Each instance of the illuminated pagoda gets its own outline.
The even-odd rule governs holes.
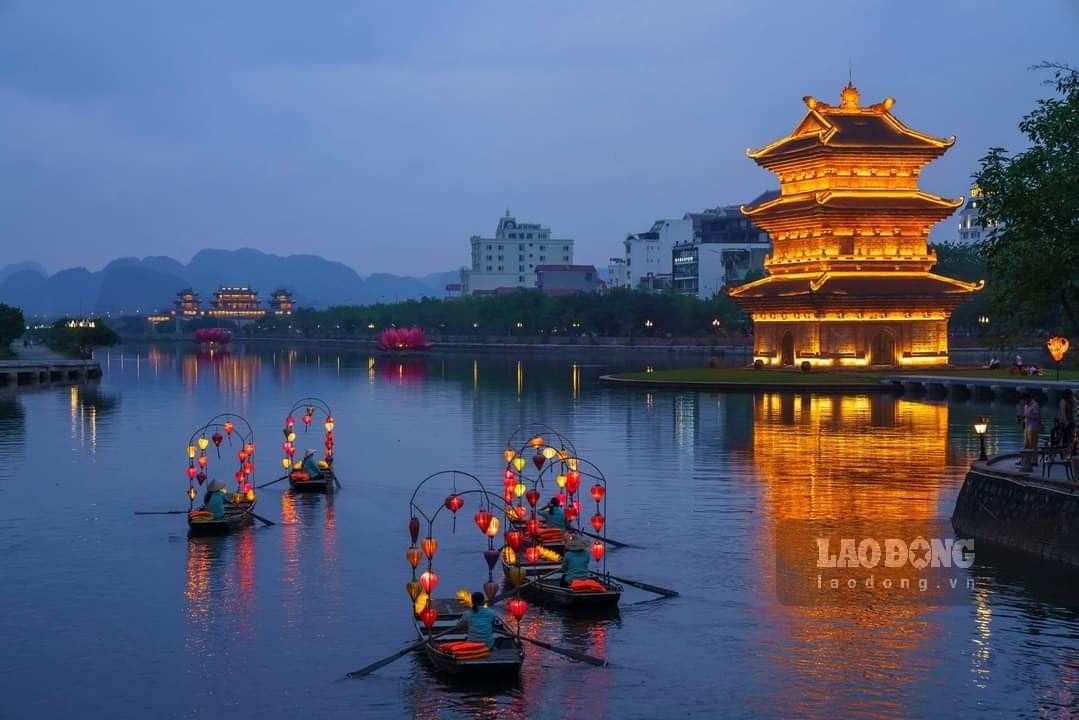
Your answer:
[[[177,299],[174,303],[174,309],[173,314],[182,317],[190,318],[197,317],[201,314],[200,302],[198,294],[192,288],[187,288],[177,293]]]
[[[767,277],[731,289],[729,294],[754,320],[754,363],[769,366],[797,365],[826,366],[928,366],[948,363],[947,321],[954,308],[984,286],[982,282],[969,283],[930,273],[937,256],[927,247],[930,228],[963,205],[963,198],[951,200],[921,191],[917,186],[921,168],[947,151],[956,138],[937,138],[908,128],[891,113],[893,98],[868,106],[860,106],[858,90],[849,83],[842,91],[838,107],[805,97],[808,112],[791,134],[746,155],[779,177],[781,195],[741,211],[771,236],[774,248],[765,263]]]
[[[264,317],[266,312],[260,305],[256,291],[246,287],[221,287],[215,292],[211,309],[206,313],[210,316],[218,318],[245,319],[254,319]]]
[[[272,293],[269,305],[273,314],[277,316],[286,316],[291,315],[294,309],[294,301],[290,292],[282,288],[278,288]]]

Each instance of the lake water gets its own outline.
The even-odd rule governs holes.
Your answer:
[[[977,444],[969,428],[977,415],[990,415],[989,450],[1012,449],[1020,443],[1012,405],[889,397],[627,391],[600,386],[598,374],[650,363],[643,357],[432,356],[403,363],[340,350],[238,348],[212,356],[176,344],[102,351],[103,380],[94,386],[44,388],[0,397],[0,638],[0,718],[333,718],[714,718],[1075,717],[1079,703],[1079,602],[1075,575],[1030,561],[980,555],[967,574],[977,588],[958,602],[797,607],[777,601],[775,534],[786,520],[947,518]],[[529,646],[519,685],[497,689],[459,689],[440,680],[413,654],[360,680],[333,681],[415,640],[405,595],[408,500],[419,480],[441,469],[470,470],[499,492],[506,439],[522,423],[543,422],[563,432],[608,477],[608,533],[642,547],[609,551],[611,572],[682,592],[669,601],[627,587],[618,618],[577,621],[533,606],[522,624],[523,634],[611,659],[609,668],[590,667]],[[188,541],[183,515],[135,516],[133,511],[187,509],[186,446],[190,433],[219,411],[250,418],[258,445],[256,483],[274,478],[280,469],[281,422],[295,399],[316,395],[331,404],[337,423],[336,466],[345,489],[335,496],[292,497],[283,483],[260,491],[257,511],[277,523],[216,540]],[[440,589],[477,588],[487,577],[468,503],[453,534],[440,532]],[[322,434],[299,432],[298,447],[319,447]]]

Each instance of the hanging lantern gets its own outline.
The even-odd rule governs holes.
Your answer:
[[[524,495],[526,491],[526,486],[522,483],[518,482],[513,489],[513,493],[516,497],[520,497]]]
[[[415,581],[410,581],[406,583],[406,590],[414,603],[420,592],[421,588],[420,584]]]
[[[489,570],[493,570],[494,567],[497,562],[499,557],[499,551],[490,548],[484,551],[484,556],[485,560],[488,564]]]
[[[590,487],[590,492],[591,496],[595,502],[599,503],[603,498],[605,494],[605,487],[597,483]]]
[[[492,516],[487,510],[481,509],[474,515],[474,520],[478,528],[484,533],[486,532]]]
[[[1069,338],[1061,336],[1053,336],[1048,339],[1046,345],[1049,352],[1054,362],[1061,363],[1070,346]]]
[[[503,483],[504,489],[512,489],[516,486],[517,482],[516,476],[510,473],[509,477],[504,478]]]
[[[512,503],[514,497],[514,492],[512,487],[504,489],[503,498],[506,503]]]
[[[541,469],[546,461],[546,459],[541,452],[537,451],[537,453],[533,456],[532,460],[537,470]]]
[[[313,418],[312,414],[308,413],[302,416],[302,420],[305,426],[310,426]]]
[[[231,436],[234,429],[234,423],[230,420],[226,420],[223,425],[226,435]]]
[[[244,472],[249,475],[253,473],[254,468],[253,464],[249,461],[244,463]]]
[[[444,502],[445,507],[455,514],[463,505],[463,500],[458,494],[452,494],[446,498]]]
[[[324,428],[327,433],[333,433],[335,426],[335,421],[332,416],[328,416],[324,424]]]
[[[566,494],[561,491],[554,496],[558,501],[561,506],[565,507],[567,499]]]
[[[577,493],[580,486],[580,473],[574,470],[572,470],[567,474],[566,489],[571,495]]]
[[[602,560],[605,552],[605,547],[603,543],[597,540],[592,544],[591,549],[591,553],[593,557],[597,562]]]
[[[433,606],[428,605],[424,610],[420,612],[420,618],[424,625],[429,630],[437,620],[438,614],[436,610]]]
[[[192,486],[189,486],[187,493],[189,500],[193,502],[197,495],[196,489]]]
[[[281,462],[284,469],[286,469],[286,470],[290,468],[291,462],[289,458],[285,457],[284,459],[283,457]]]
[[[537,535],[539,531],[539,520],[535,518],[527,520],[526,526],[526,530],[529,534],[533,535]]]
[[[527,602],[519,598],[513,598],[508,601],[506,606],[511,615],[512,615],[519,623],[526,613],[528,608]]]
[[[428,559],[432,559],[436,553],[438,548],[438,540],[432,537],[427,537],[422,540],[421,546],[424,554]]]
[[[196,447],[193,445],[188,445],[187,448],[187,457],[190,459],[194,459],[196,454]]]
[[[216,447],[220,447],[221,441],[222,443],[223,437],[216,431],[211,437],[212,441]]]
[[[566,459],[566,463],[569,469],[573,471],[578,471],[578,458],[574,457],[570,457]]]
[[[414,613],[418,616],[428,604],[429,596],[421,590],[413,603]]]
[[[248,502],[254,502],[255,498],[255,494],[253,489],[248,486],[248,488],[245,492],[245,500]]]
[[[526,569],[519,566],[515,566],[509,568],[506,572],[508,580],[509,580],[511,585],[518,587],[523,583],[526,577]]]
[[[295,424],[295,420],[293,416],[289,415],[286,419],[285,424],[287,428],[292,428]]]
[[[295,451],[295,447],[293,443],[286,443],[287,447],[286,449],[286,453],[290,458],[294,457]]]
[[[504,480],[511,480],[515,478],[515,474],[513,470],[507,468],[504,472],[503,476]]]
[[[493,601],[497,594],[498,588],[499,586],[497,582],[489,581],[483,584],[484,592],[489,602]]]
[[[531,564],[535,564],[539,560],[540,556],[540,552],[538,547],[534,546],[530,546],[526,548],[524,554],[527,562]]]
[[[294,443],[296,439],[296,435],[295,432],[290,432],[287,436],[286,440],[290,443]]]
[[[186,470],[187,477],[190,479],[194,479],[196,477],[197,471],[194,466],[189,466]]]
[[[571,504],[564,508],[564,515],[567,523],[571,523],[576,520],[579,515],[579,511]]]
[[[207,478],[207,474],[204,472],[199,472],[196,476],[197,481],[200,486],[204,483]]]
[[[597,533],[601,531],[605,523],[605,519],[603,515],[597,512],[591,518],[591,524],[594,529]]]
[[[503,453],[504,460],[508,463],[512,461],[516,454],[513,449],[506,449]]]
[[[209,441],[205,436],[201,436],[197,442],[198,448],[203,451],[208,447]]]
[[[421,557],[420,549],[413,547],[409,547],[406,552],[406,557],[410,565],[413,569],[417,568]]]
[[[498,518],[499,517],[491,516],[487,528],[486,533],[490,538],[496,537],[499,531],[500,522]]]
[[[245,451],[249,457],[255,453],[255,446],[253,442],[248,442],[245,446]]]
[[[544,445],[544,439],[540,436],[536,435],[529,442],[530,446],[538,448]]]
[[[239,460],[242,464],[247,458],[247,454],[245,450],[241,449],[237,454],[238,461]]]
[[[408,527],[411,539],[411,542],[414,546],[418,537],[420,527],[420,523],[417,517],[414,516],[410,519]]]
[[[429,570],[421,573],[419,580],[420,584],[424,591],[430,595],[437,586],[439,578],[435,572]]]
[[[543,456],[548,460],[553,459],[557,455],[557,451],[553,447],[547,446],[542,451]]]
[[[512,463],[514,468],[519,472],[523,471],[526,463],[525,459],[521,456],[513,457]]]
[[[241,471],[243,470],[239,470],[234,473],[234,477],[237,482],[237,483],[241,483],[243,481],[244,473]]]
[[[538,502],[540,497],[539,491],[534,488],[527,491],[525,495],[526,499],[530,506],[534,508]]]
[[[511,530],[506,532],[505,536],[506,544],[510,546],[515,551],[519,550],[523,541],[523,537],[521,532],[516,530]]]
[[[556,483],[559,488],[563,488],[566,486],[568,478],[565,474],[558,474],[555,479]]]
[[[197,463],[199,468],[204,468],[207,466],[208,460],[207,456],[201,454],[197,459]]]

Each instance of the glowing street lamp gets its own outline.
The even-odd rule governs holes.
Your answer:
[[[647,318],[644,322],[644,327],[650,329],[654,327],[654,324],[652,320],[648,319]]]
[[[978,437],[980,442],[980,452],[978,460],[985,461],[987,458],[985,443],[985,434],[987,431],[989,421],[987,417],[981,415],[974,424],[974,430]]]
[[[1069,349],[1070,345],[1069,338],[1062,336],[1053,336],[1047,340],[1046,345],[1051,357],[1057,364],[1057,381],[1059,381],[1060,364]]]

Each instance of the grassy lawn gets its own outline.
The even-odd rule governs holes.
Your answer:
[[[758,384],[827,385],[876,384],[886,377],[904,374],[986,378],[1018,380],[1028,379],[1023,376],[1008,374],[1007,370],[963,369],[874,370],[870,371],[818,370],[808,373],[795,370],[756,370],[749,368],[689,368],[691,369],[659,370],[650,373],[642,372],[618,373],[613,376],[617,378],[658,382],[701,382]],[[1079,381],[1079,371],[1062,369],[1060,377],[1062,381]],[[1045,372],[1039,379],[1046,380],[1056,380],[1055,370]]]

